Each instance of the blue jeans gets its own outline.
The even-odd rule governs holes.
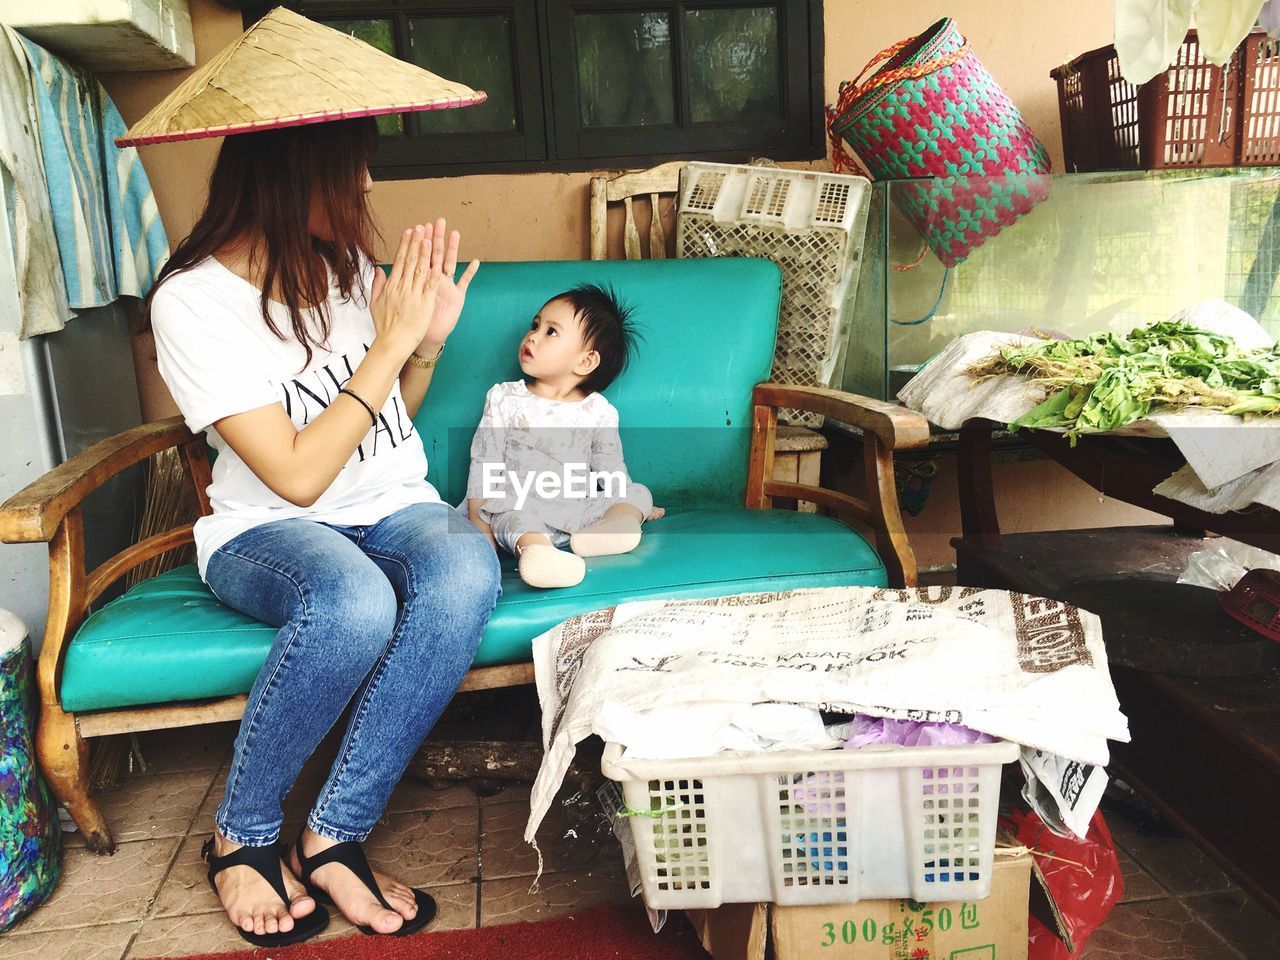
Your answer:
[[[468,670],[500,591],[498,561],[486,538],[460,514],[443,503],[409,505],[374,525],[343,527],[302,519],[281,520],[250,529],[227,543],[209,559],[205,578],[219,600],[254,618],[280,628],[248,698],[216,824],[228,841],[257,847],[277,841],[283,818],[281,804],[304,764],[349,704],[352,708],[336,760],[307,820],[310,829],[336,841],[363,841],[380,818],[394,786]]]

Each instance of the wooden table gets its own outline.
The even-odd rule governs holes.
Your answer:
[[[974,422],[961,431],[959,462],[963,536],[955,540],[958,583],[1018,590],[1073,602],[1102,616],[1116,689],[1131,726],[1132,744],[1113,744],[1111,769],[1138,790],[1270,909],[1280,914],[1280,840],[1275,829],[1280,782],[1280,647],[1250,635],[1211,607],[1217,600],[1208,590],[1172,586],[1191,552],[1205,545],[1203,531],[1211,531],[1280,553],[1280,514],[1264,507],[1225,515],[1209,514],[1153,494],[1151,489],[1184,463],[1171,441],[1144,438],[1082,437],[1073,449],[1061,435],[1038,431],[1023,432],[1040,450],[1105,495],[1160,513],[1172,521],[1168,526],[1001,535],[991,479],[991,423]]]

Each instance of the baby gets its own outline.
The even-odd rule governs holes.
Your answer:
[[[600,393],[622,372],[635,346],[629,308],[622,307],[611,290],[585,284],[551,298],[539,311],[519,346],[519,365],[526,379],[497,384],[488,391],[480,424],[472,442],[467,494],[469,518],[497,545],[518,557],[520,577],[532,587],[569,587],[581,582],[585,574],[584,558],[625,553],[639,545],[642,522],[663,516],[646,487],[631,481],[623,460],[618,412]]]

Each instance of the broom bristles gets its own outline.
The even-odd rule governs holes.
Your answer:
[[[154,455],[150,461],[138,534],[139,540],[167,531],[197,518],[199,511],[188,475],[176,448],[169,448]],[[135,757],[145,771],[145,764],[134,734],[117,734],[98,739],[94,742],[90,765],[90,788],[98,793],[113,790],[119,787],[122,766],[126,758]],[[128,572],[125,578],[126,585],[130,587],[190,560],[193,549],[189,544],[151,558]]]
[[[143,511],[139,528],[139,539],[161,533],[197,519],[199,512],[189,478],[177,450],[171,447],[152,456],[144,497]],[[128,574],[126,582],[132,586],[190,560],[191,547],[185,546],[157,556],[141,564]]]

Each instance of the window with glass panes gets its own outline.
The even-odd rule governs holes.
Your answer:
[[[484,105],[379,118],[382,140],[373,168],[380,178],[448,174],[642,165],[671,158],[739,160],[760,155],[786,161],[824,156],[822,117],[822,0],[336,0],[296,0],[288,6],[405,60],[488,93]],[[251,22],[269,6],[246,16]]]

